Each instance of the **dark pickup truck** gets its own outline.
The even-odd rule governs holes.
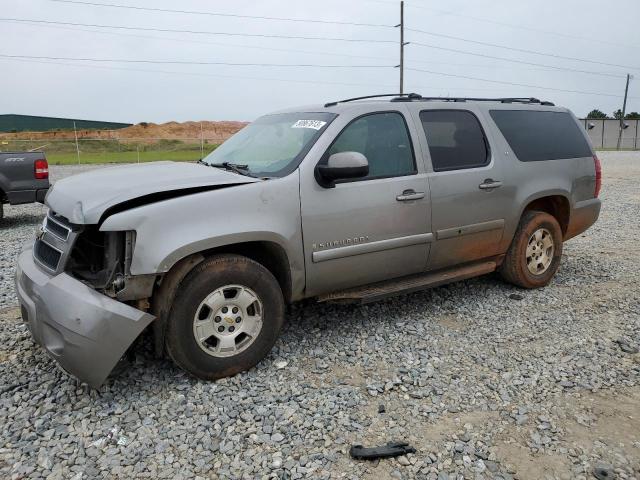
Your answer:
[[[37,202],[42,203],[49,188],[49,174],[47,161],[43,152],[0,152],[0,220],[3,216],[3,207],[5,203],[13,205]]]

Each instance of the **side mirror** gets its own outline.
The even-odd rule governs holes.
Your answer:
[[[325,165],[318,165],[315,170],[316,175],[316,179],[320,185],[326,188],[334,188],[336,180],[365,177],[369,172],[369,165],[365,156],[358,152],[342,152],[331,155]]]
[[[588,125],[588,130],[593,130],[591,129],[595,128],[595,124],[591,122],[589,122]]]

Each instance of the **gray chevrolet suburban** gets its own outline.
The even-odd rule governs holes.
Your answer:
[[[285,305],[310,297],[322,301],[364,303],[497,271],[506,281],[526,289],[547,286],[560,265],[563,242],[584,231],[599,218],[601,167],[585,133],[571,111],[533,98],[480,99],[423,97],[412,94],[364,97],[282,111],[259,118],[196,164],[166,162],[101,169],[58,181],[45,199],[49,210],[37,237],[18,257],[16,286],[23,317],[35,339],[63,369],[93,386],[100,386],[136,338],[149,326],[158,355],[168,354],[178,366],[199,378],[210,380],[246,371],[266,356],[276,341],[285,316]]]

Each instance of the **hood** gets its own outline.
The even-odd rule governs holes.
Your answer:
[[[77,224],[97,224],[106,211],[121,204],[135,200],[137,205],[155,201],[216,188],[257,182],[261,180],[220,169],[199,164],[176,162],[154,162],[143,164],[136,164],[100,169],[72,176],[56,182],[47,195],[45,203],[56,213],[65,217],[71,222]]]

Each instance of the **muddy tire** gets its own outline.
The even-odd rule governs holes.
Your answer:
[[[527,211],[523,215],[514,237],[512,243],[500,268],[499,272],[504,280],[520,287],[529,289],[542,287],[548,285],[558,269],[561,259],[563,243],[561,227],[556,219],[548,213],[537,211]]]
[[[277,339],[284,320],[284,300],[279,284],[272,274],[260,264],[243,256],[233,255],[219,255],[208,259],[196,266],[180,284],[168,318],[165,346],[169,355],[177,365],[194,376],[204,380],[212,380],[233,375],[252,368],[268,354]]]

